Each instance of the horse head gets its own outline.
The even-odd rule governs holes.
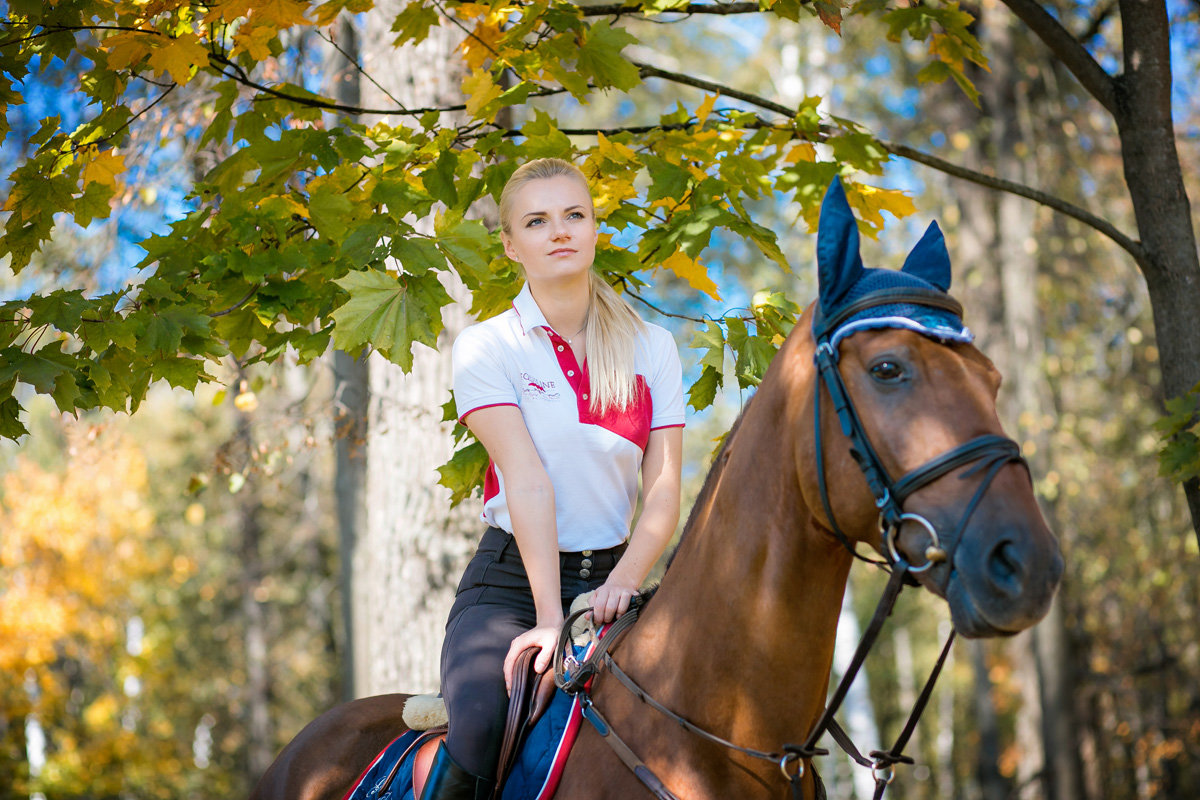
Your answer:
[[[812,357],[817,366],[812,412],[816,419],[815,437],[797,455],[807,497],[820,525],[851,547],[865,541],[894,566],[903,566],[923,585],[948,601],[956,629],[965,636],[1011,635],[1036,623],[1046,612],[1064,567],[1058,546],[1038,507],[1028,470],[1016,443],[1005,436],[995,408],[1001,377],[991,362],[976,349],[961,316],[961,307],[947,294],[951,280],[950,261],[941,231],[933,222],[899,270],[865,268],[860,255],[857,226],[839,181],[833,182],[823,201],[818,232],[819,298],[801,323],[802,355]]]

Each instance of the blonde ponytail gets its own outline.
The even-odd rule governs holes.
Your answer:
[[[637,337],[644,329],[644,323],[634,309],[594,270],[590,276],[590,308],[586,325],[588,354],[587,359],[591,394],[590,409],[598,414],[627,407],[636,400],[635,352]]]
[[[606,411],[623,409],[636,399],[635,353],[637,337],[644,329],[644,323],[633,308],[594,270],[590,274],[590,304],[585,329],[587,337],[587,360],[591,394],[590,409],[600,415]],[[591,193],[586,178],[578,167],[566,160],[555,158],[542,158],[527,162],[514,171],[502,190],[499,202],[499,213],[502,230],[510,234],[513,199],[518,189],[529,181],[566,176],[579,180]]]

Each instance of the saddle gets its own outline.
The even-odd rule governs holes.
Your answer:
[[[553,699],[556,689],[552,670],[537,674],[534,667],[538,648],[529,648],[519,654],[514,665],[508,709],[497,770],[494,798],[500,798],[505,781],[515,762],[528,733],[543,715]],[[424,788],[437,746],[445,738],[445,728],[444,724],[428,729],[420,741],[414,764],[413,781],[414,796],[419,799]],[[408,707],[405,711],[407,721]]]

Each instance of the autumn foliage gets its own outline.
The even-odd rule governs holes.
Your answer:
[[[3,747],[19,763],[26,761],[19,722],[33,720],[52,746],[33,744],[38,775],[12,775],[17,795],[40,791],[49,796],[115,796],[126,790],[145,787],[155,771],[180,763],[170,736],[153,710],[141,708],[142,685],[158,679],[145,668],[156,659],[160,643],[144,633],[156,587],[177,586],[188,578],[193,566],[187,556],[172,556],[155,537],[154,516],[146,506],[147,468],[141,452],[117,436],[106,436],[84,426],[75,426],[69,445],[70,459],[61,471],[49,470],[24,457],[4,477],[0,503],[0,671],[9,679],[0,684],[0,707],[10,723]]]

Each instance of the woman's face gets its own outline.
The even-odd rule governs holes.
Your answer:
[[[586,186],[576,178],[564,175],[549,178],[531,180],[519,188],[513,197],[509,232],[501,234],[506,255],[523,266],[527,279],[533,284],[576,280],[586,275],[594,260],[597,232],[591,198]]]

